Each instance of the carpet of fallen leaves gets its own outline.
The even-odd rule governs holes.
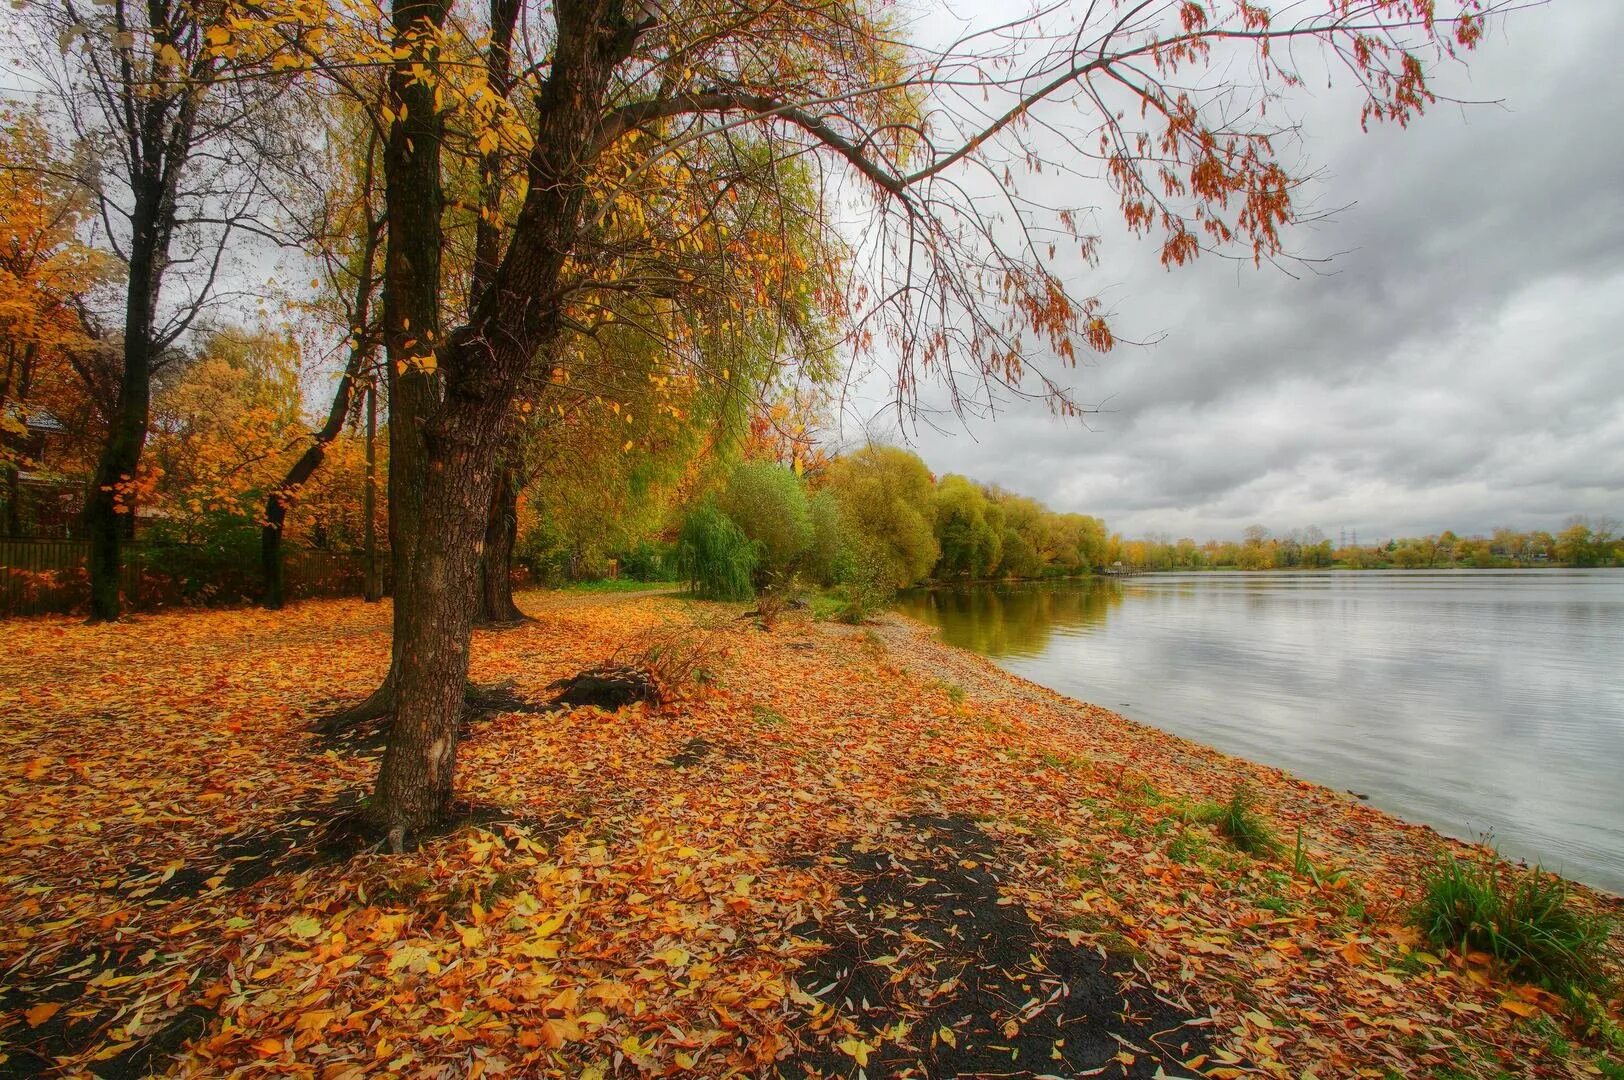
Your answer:
[[[912,1022],[956,981],[922,935],[903,932],[866,961],[904,1004],[886,1023],[821,995],[806,977],[825,949],[814,929],[850,914],[864,853],[896,853],[894,867],[918,866],[909,821],[971,822],[991,847],[962,862],[1041,938],[1109,955],[1122,980],[1202,1024],[1208,1047],[1182,1069],[1217,1076],[1588,1076],[1617,1065],[1564,1019],[1554,996],[1498,979],[1482,958],[1432,953],[1402,924],[1417,871],[1446,841],[1321,787],[1192,744],[1016,679],[895,616],[861,629],[789,617],[767,634],[732,609],[666,597],[598,598],[536,593],[520,599],[535,621],[475,638],[472,679],[541,702],[548,684],[656,633],[704,651],[703,681],[661,708],[496,714],[473,723],[459,759],[459,790],[477,808],[473,820],[402,856],[321,857],[321,826],[365,792],[377,759],[308,733],[312,718],[373,688],[388,660],[388,610],[355,602],[312,602],[288,610],[155,614],[95,628],[60,619],[0,623],[0,1072],[304,1075],[800,1075],[815,1067],[847,1072],[958,1046],[975,1026]],[[1245,782],[1288,849],[1265,859],[1241,855],[1184,811],[1197,800],[1225,798]],[[1122,1038],[1099,1075],[1142,1075],[1144,1047]],[[993,1021],[1013,1040],[1044,1003],[1015,1001]],[[1289,847],[1299,831],[1314,874],[1296,864]],[[1580,902],[1617,911],[1617,901],[1580,890]]]

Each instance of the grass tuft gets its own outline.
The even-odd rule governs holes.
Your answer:
[[[1198,811],[1199,819],[1211,824],[1237,849],[1252,855],[1268,855],[1278,850],[1278,843],[1272,829],[1255,808],[1255,800],[1249,788],[1242,786],[1235,791],[1228,803],[1220,804],[1209,804]]]
[[[1606,920],[1577,910],[1571,903],[1568,883],[1537,868],[1526,873],[1507,870],[1494,858],[1472,864],[1445,853],[1423,876],[1422,898],[1412,913],[1412,922],[1436,945],[1485,952],[1503,965],[1512,977],[1540,984],[1555,991],[1572,994],[1602,985],[1602,959],[1609,930]]]

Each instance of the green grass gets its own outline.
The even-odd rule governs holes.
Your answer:
[[[809,608],[812,618],[819,621],[836,620],[845,605],[845,599],[827,591],[821,591],[809,596]]]
[[[1601,965],[1608,933],[1606,920],[1581,913],[1570,903],[1569,886],[1562,879],[1536,869],[1527,873],[1511,871],[1492,859],[1469,863],[1445,854],[1423,875],[1422,898],[1412,913],[1412,922],[1436,945],[1485,952],[1503,965],[1512,977],[1544,985],[1552,990],[1572,994],[1603,983]]]
[[[678,583],[673,581],[644,581],[626,578],[611,579],[606,578],[592,581],[582,581],[566,583],[560,587],[561,591],[597,594],[632,592],[677,588]]]
[[[1198,832],[1193,833],[1187,830],[1181,830],[1167,846],[1166,853],[1169,859],[1179,863],[1199,863],[1208,849],[1208,841]]]
[[[1318,866],[1310,859],[1304,843],[1303,831],[1300,825],[1297,829],[1293,851],[1293,869],[1298,876],[1307,878],[1313,882],[1316,887],[1339,884],[1349,871],[1345,869],[1324,869]]]
[[[1237,849],[1251,855],[1262,856],[1274,853],[1279,846],[1272,829],[1255,808],[1255,801],[1249,789],[1243,786],[1237,789],[1227,804],[1206,803],[1193,808],[1189,813],[1193,820],[1210,824]]]

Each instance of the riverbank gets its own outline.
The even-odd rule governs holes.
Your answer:
[[[377,765],[371,743],[327,744],[306,732],[313,716],[369,690],[388,662],[388,609],[341,601],[261,611],[160,614],[100,628],[47,619],[1,626],[0,927],[6,1073],[27,1076],[48,1065],[130,1076],[161,1068],[181,1073],[555,1075],[658,1073],[1152,1075],[1624,1076],[1624,1066],[1570,1022],[1554,995],[1506,982],[1479,958],[1430,951],[1404,923],[1418,875],[1440,849],[1472,852],[1336,793],[1152,730],[1011,676],[894,615],[863,629],[788,615],[768,634],[725,604],[530,593],[519,599],[536,621],[474,638],[473,680],[540,702],[549,683],[617,652],[685,649],[702,677],[666,707],[542,714],[488,710],[471,721],[458,776],[473,819],[400,858],[348,851],[334,831]],[[1194,808],[1247,787],[1286,848],[1259,858],[1236,851]],[[1578,888],[1579,903],[1618,913],[1618,900]]]

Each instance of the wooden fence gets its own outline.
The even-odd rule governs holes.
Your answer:
[[[120,586],[127,605],[144,610],[175,606],[221,606],[256,602],[263,596],[263,580],[257,560],[198,545],[138,542],[123,543]],[[88,541],[47,538],[0,538],[0,616],[82,612],[88,603]],[[284,573],[289,599],[362,595],[366,562],[361,554],[334,552],[284,545]],[[379,563],[388,571],[388,552],[379,552]]]

